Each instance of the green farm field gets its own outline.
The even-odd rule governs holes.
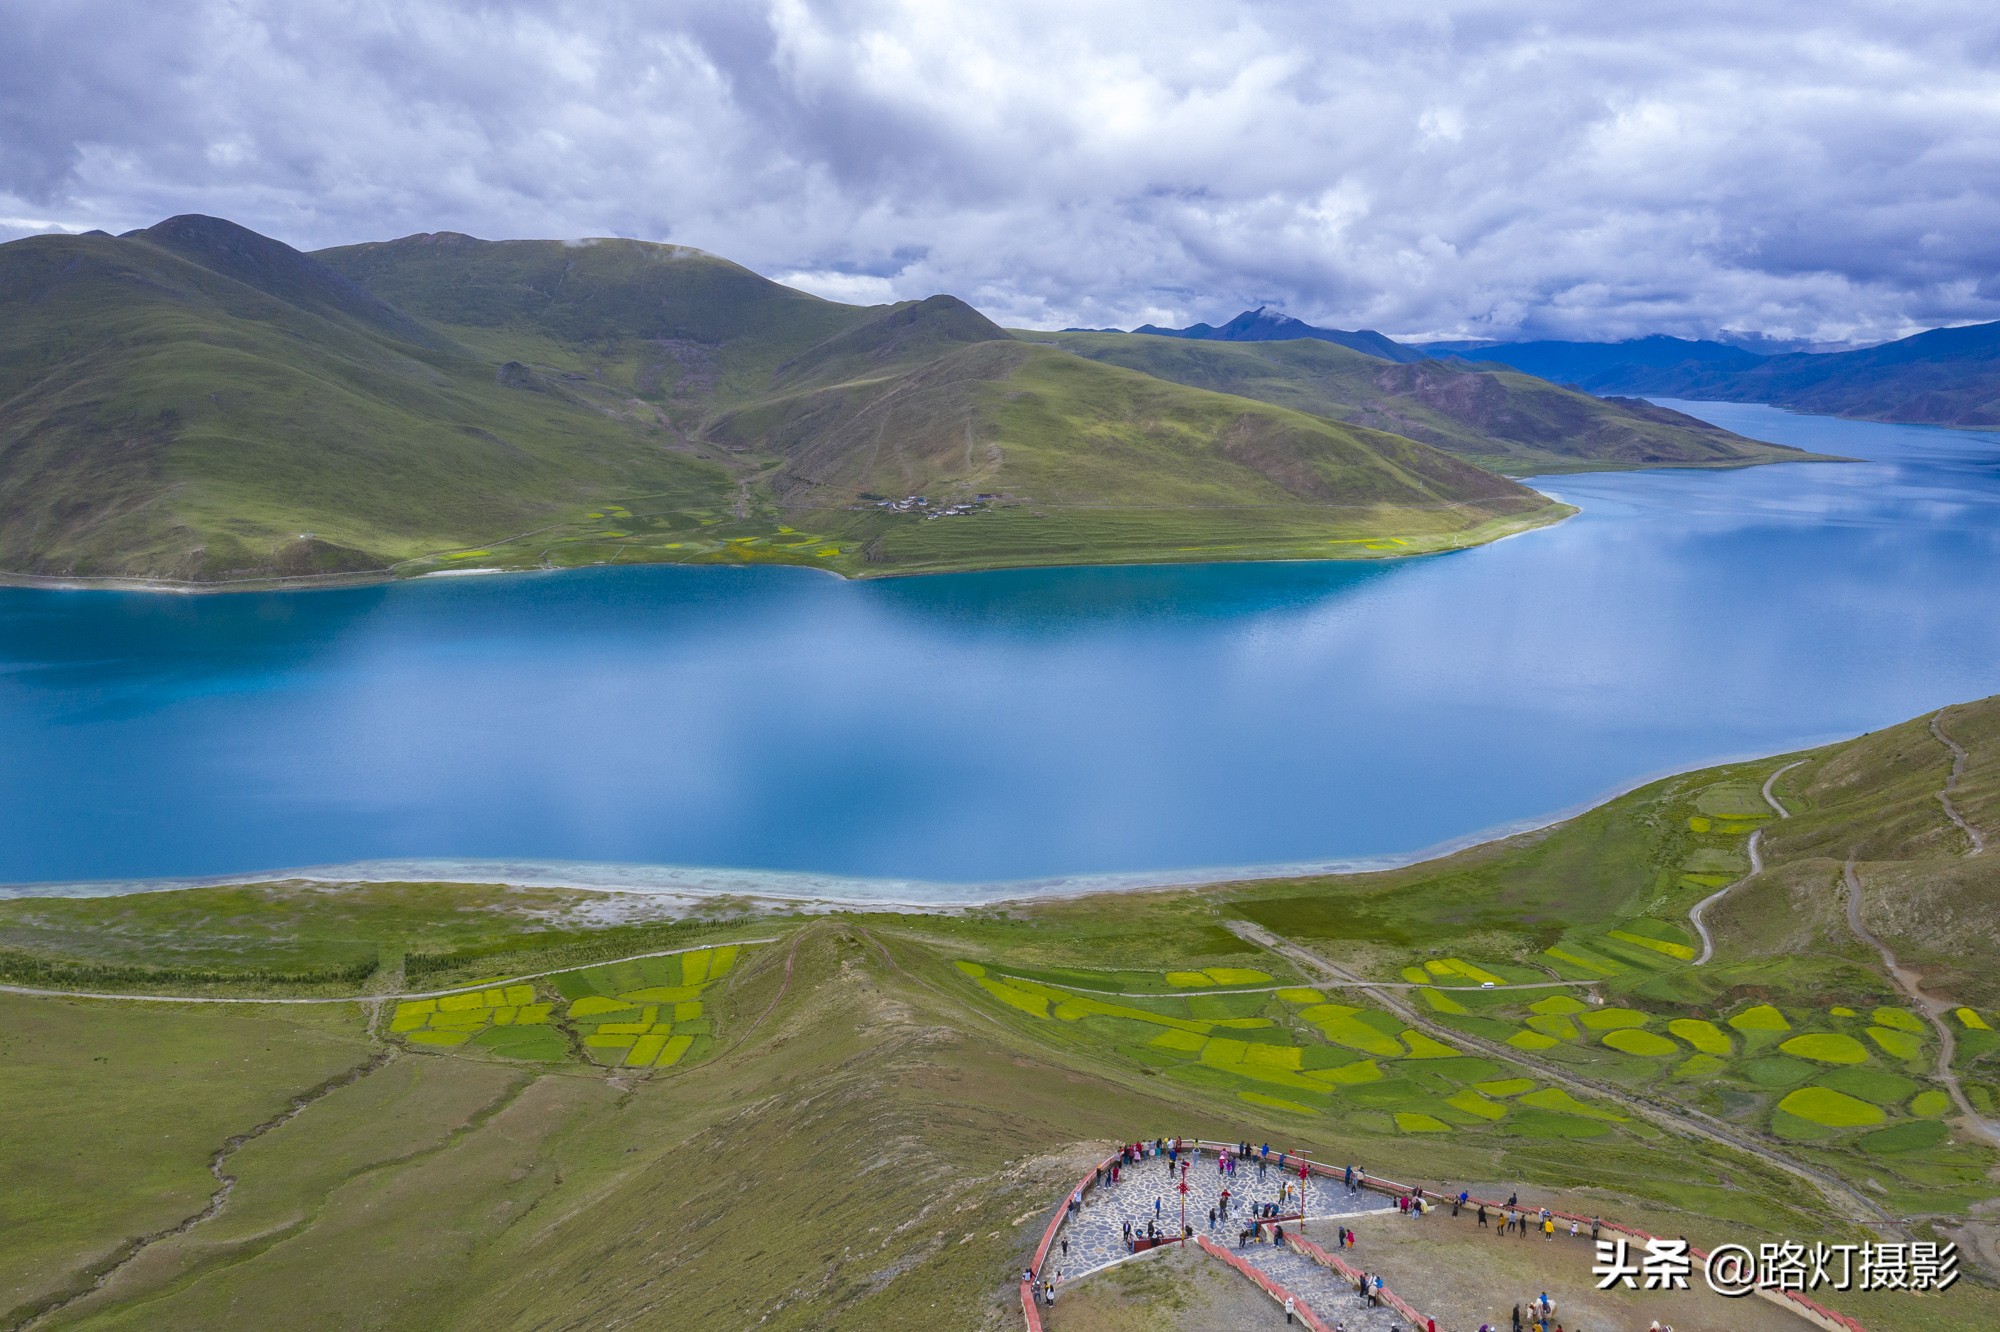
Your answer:
[[[1968,1276],[1943,1297],[1832,1296],[1872,1329],[1976,1329],[2000,1319],[1987,1214],[1997,1157],[1936,1077],[1937,1030],[1850,933],[1836,891],[1847,848],[1859,845],[1868,924],[1937,987],[1966,1095],[1989,1113],[2000,1078],[2000,995],[1953,943],[1996,928],[1991,881],[1934,798],[1950,766],[1925,717],[1839,746],[1668,778],[1543,831],[1382,874],[1226,884],[924,914],[773,915],[751,902],[721,904],[705,919],[604,923],[591,893],[452,885],[269,885],[3,904],[10,985],[184,993],[174,1004],[0,994],[0,1103],[11,1189],[0,1223],[5,1327],[61,1328],[726,1326],[911,1328],[1012,1326],[1015,1275],[1054,1202],[1111,1141],[1176,1132],[1270,1142],[1434,1187],[1469,1184],[1708,1243],[1903,1235],[1961,1242]],[[1948,708],[1941,721],[1971,752],[1958,807],[1975,826],[2000,814],[2000,704]],[[1746,840],[1761,829],[1765,868],[1710,909],[1716,956],[1699,967],[1687,908],[1746,873]],[[193,1002],[255,994],[332,1001],[284,1007]],[[1960,915],[1945,929],[1919,908],[1944,890]],[[211,1215],[216,1157],[233,1186]],[[334,975],[373,948],[372,970]]]

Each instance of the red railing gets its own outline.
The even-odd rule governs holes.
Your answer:
[[[1100,1172],[1108,1168],[1120,1157],[1114,1152],[1086,1174],[1072,1190],[1067,1191],[1047,1227],[1035,1252],[1031,1267],[1039,1280],[1049,1250],[1054,1242],[1062,1224],[1070,1214],[1070,1201],[1092,1186]],[[1021,1282],[1021,1297],[1027,1332],[1044,1332],[1036,1300],[1034,1283],[1025,1280]]]
[[[1358,1285],[1363,1280],[1364,1274],[1300,1235],[1293,1233],[1286,1236],[1286,1242],[1294,1251],[1333,1270],[1347,1280]],[[1385,1285],[1375,1293],[1378,1299],[1401,1314],[1414,1328],[1421,1332],[1429,1326],[1427,1320]]]
[[[1202,1236],[1197,1235],[1195,1242],[1206,1253],[1221,1260],[1256,1284],[1282,1306],[1289,1302],[1301,1322],[1313,1332],[1330,1332],[1329,1328],[1307,1304],[1259,1269]]]

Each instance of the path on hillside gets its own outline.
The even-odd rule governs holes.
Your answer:
[[[1940,1041],[1934,1077],[1946,1087],[1966,1123],[1989,1142],[2000,1147],[2000,1126],[1980,1115],[1967,1098],[1955,1071],[1955,1036],[1945,1016],[1954,1004],[1925,995],[1919,974],[1900,965],[1895,953],[1866,927],[1862,917],[1863,889],[1854,858],[1850,856],[1844,866],[1847,926],[1857,939],[1877,951],[1893,983],[1918,1007],[1936,1031]]]
[[[1986,848],[1983,834],[1963,817],[1950,796],[1959,784],[1969,756],[1966,750],[1940,728],[1944,709],[1940,709],[1930,720],[1930,729],[1934,737],[1947,747],[1953,758],[1951,771],[1944,786],[1937,794],[1937,798],[1947,816],[1966,836],[1970,845],[1967,856],[1979,855]]]
[[[217,1185],[204,1207],[175,1224],[129,1240],[104,1259],[84,1269],[68,1290],[12,1311],[6,1332],[24,1332],[103,1287],[154,1245],[173,1237],[183,1235],[224,1212],[238,1180],[226,1168],[231,1157],[253,1141],[295,1119],[313,1104],[379,1070],[397,1056],[394,1046],[379,1050],[360,1064],[291,1099],[283,1112],[243,1132],[230,1136],[211,1156],[207,1166]]]
[[[369,993],[332,997],[245,997],[91,992],[0,984],[0,993],[40,997],[170,1003],[274,1005],[373,1004],[437,998],[486,990],[550,976],[721,947],[762,945],[778,942],[776,937],[741,940],[724,940],[601,960],[435,991],[398,993]]]
[[[1765,829],[1760,828],[1752,831],[1747,848],[1751,866],[1747,874],[1698,902],[1689,911],[1689,920],[1702,941],[1701,953],[1691,963],[1695,966],[1703,966],[1711,959],[1714,949],[1713,938],[1703,919],[1706,910],[1737,888],[1763,872],[1761,841]],[[1768,777],[1762,788],[1763,798],[1781,819],[1790,818],[1789,812],[1777,799],[1774,792],[1775,781],[1786,772],[1803,764],[1807,760],[1801,759],[1779,768]]]
[[[1296,943],[1246,921],[1224,921],[1224,926],[1248,941],[1283,955],[1300,966],[1373,992],[1375,1000],[1420,1031],[1448,1044],[1474,1049],[1505,1062],[1533,1070],[1550,1081],[1614,1103],[1670,1131],[1700,1138],[1753,1156],[1812,1186],[1848,1221],[1870,1229],[1900,1234],[1900,1228],[1882,1208],[1839,1178],[1783,1154],[1775,1145],[1692,1107],[1667,1106],[1643,1100],[1621,1089],[1580,1075],[1521,1050],[1434,1023],[1385,987],[1369,982]]]

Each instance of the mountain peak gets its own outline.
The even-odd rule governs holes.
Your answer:
[[[298,307],[323,315],[337,315],[358,321],[400,339],[426,345],[435,344],[434,334],[319,260],[274,239],[227,220],[199,214],[173,216],[143,230],[125,233],[119,239],[140,241]]]
[[[1426,359],[1423,354],[1398,344],[1375,330],[1340,330],[1315,326],[1264,305],[1242,312],[1219,327],[1200,322],[1179,330],[1147,324],[1131,330],[1135,333],[1188,339],[1238,342],[1312,340],[1329,342],[1385,360],[1406,363]]]
[[[863,373],[867,369],[940,354],[957,346],[990,341],[1012,341],[1011,336],[966,302],[954,296],[942,294],[889,307],[879,315],[846,330],[809,349],[779,367],[778,378],[787,383],[836,375]]]

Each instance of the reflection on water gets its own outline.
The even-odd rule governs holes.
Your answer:
[[[1137,870],[1311,862],[1400,853],[1577,805],[1648,774],[1834,738],[2000,688],[2000,440],[1980,434],[1824,420],[1734,404],[1675,404],[1747,433],[1862,462],[1550,478],[1541,487],[1585,510],[1567,523],[1474,551],[1392,564],[1270,564],[1033,571],[852,583],[792,569],[632,569],[432,582],[306,594],[196,597],[0,590],[0,880],[214,874],[388,856],[615,861],[970,882]]]

